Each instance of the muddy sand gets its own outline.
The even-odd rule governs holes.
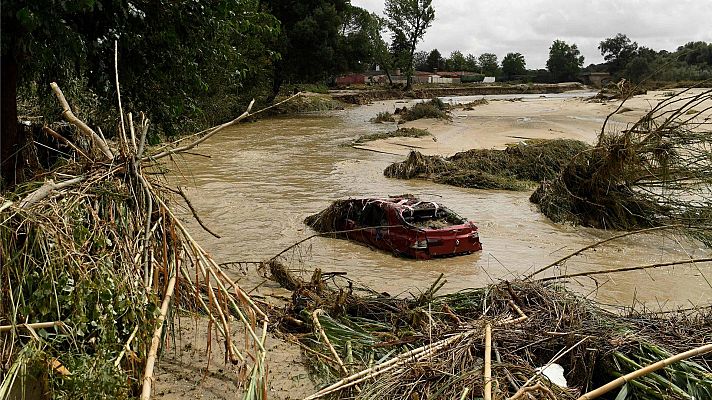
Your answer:
[[[582,98],[551,97],[534,95],[516,96],[484,96],[490,100],[488,104],[476,106],[468,112],[459,107],[451,111],[452,121],[427,119],[403,123],[398,126],[426,129],[432,133],[433,137],[409,138],[396,137],[374,141],[358,146],[358,148],[393,154],[407,155],[410,150],[417,150],[424,154],[449,156],[457,152],[476,148],[485,149],[504,149],[507,144],[529,139],[556,139],[565,138],[581,140],[591,144],[595,143],[605,118],[617,109],[620,101],[590,102]],[[625,103],[624,108],[612,117],[608,124],[611,129],[623,129],[625,125],[635,122],[653,106],[669,96],[670,91],[650,91],[646,95],[636,96]],[[396,107],[410,106],[416,102],[383,101],[371,104],[375,114],[381,111],[393,112]],[[445,102],[451,101],[456,105],[483,98],[483,96],[457,98],[445,98]]]

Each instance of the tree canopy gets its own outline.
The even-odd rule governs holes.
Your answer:
[[[502,59],[502,70],[505,76],[510,80],[513,76],[520,75],[524,75],[526,72],[526,65],[525,60],[523,55],[519,53],[509,53]]]
[[[626,67],[636,54],[639,45],[635,42],[632,42],[626,35],[619,33],[614,37],[608,38],[600,42],[598,48],[609,66],[609,71],[612,73],[617,73]]]
[[[495,76],[499,75],[499,65],[496,54],[491,53],[484,53],[478,57],[478,63],[481,69],[481,73],[487,76]]]
[[[435,71],[439,69],[443,69],[444,61],[440,53],[437,49],[433,49],[429,54],[426,60],[425,66],[428,71]]]
[[[435,17],[435,12],[431,4],[432,0],[386,0],[385,5],[385,11],[388,26],[393,34],[393,41],[404,41],[407,46],[405,55],[407,56],[406,63],[406,72],[407,79],[406,88],[410,88],[412,84],[413,62],[413,56],[415,52],[416,46],[432,23]]]
[[[570,45],[563,41],[559,40],[555,40],[550,48],[549,57],[546,64],[552,78],[556,82],[571,81],[576,79],[576,77],[579,72],[584,61],[583,57],[575,44]]]

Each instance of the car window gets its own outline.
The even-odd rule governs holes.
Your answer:
[[[388,220],[386,211],[383,208],[381,203],[368,203],[364,208],[361,214],[361,218],[360,223],[364,226],[384,226],[388,225]]]

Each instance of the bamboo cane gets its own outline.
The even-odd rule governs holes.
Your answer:
[[[27,328],[36,329],[44,329],[54,327],[61,327],[65,324],[61,321],[55,321],[53,322],[46,322],[25,324],[9,325],[0,326],[0,332],[5,332],[10,331],[14,328],[22,328],[29,329]]]
[[[710,343],[673,356],[672,356],[620,377],[603,386],[588,392],[579,397],[578,400],[592,400],[607,393],[612,390],[621,386],[626,383],[651,373],[675,363],[691,357],[702,355],[712,351],[712,343]]]
[[[327,345],[328,348],[340,367],[345,376],[349,374],[349,373],[337,351],[335,349],[329,340],[326,334],[319,321],[318,316],[323,313],[323,309],[316,309],[312,314],[312,318],[313,322],[321,337]]]
[[[456,341],[469,336],[479,331],[479,329],[472,329],[443,340],[417,348],[401,354],[387,361],[364,370],[345,378],[305,398],[304,400],[311,400],[319,398],[340,390],[353,386],[366,380],[371,379],[414,359],[421,359],[430,355],[448,346]]]
[[[150,400],[151,392],[151,388],[153,380],[153,373],[164,322],[168,311],[169,304],[175,288],[176,276],[174,275],[169,281],[162,305],[154,334],[152,340],[151,345],[146,364],[143,381],[143,386],[141,400]]]
[[[484,367],[484,400],[492,400],[492,381],[491,366],[492,358],[491,360],[492,338],[492,327],[489,322],[485,327],[485,344]]]

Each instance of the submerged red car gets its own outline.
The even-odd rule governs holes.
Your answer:
[[[319,232],[334,232],[337,236],[353,240],[384,250],[392,252],[396,255],[418,259],[466,254],[482,250],[477,226],[439,203],[420,200],[411,196],[398,196],[385,199],[373,198],[338,200],[326,209],[305,219],[305,223]]]

